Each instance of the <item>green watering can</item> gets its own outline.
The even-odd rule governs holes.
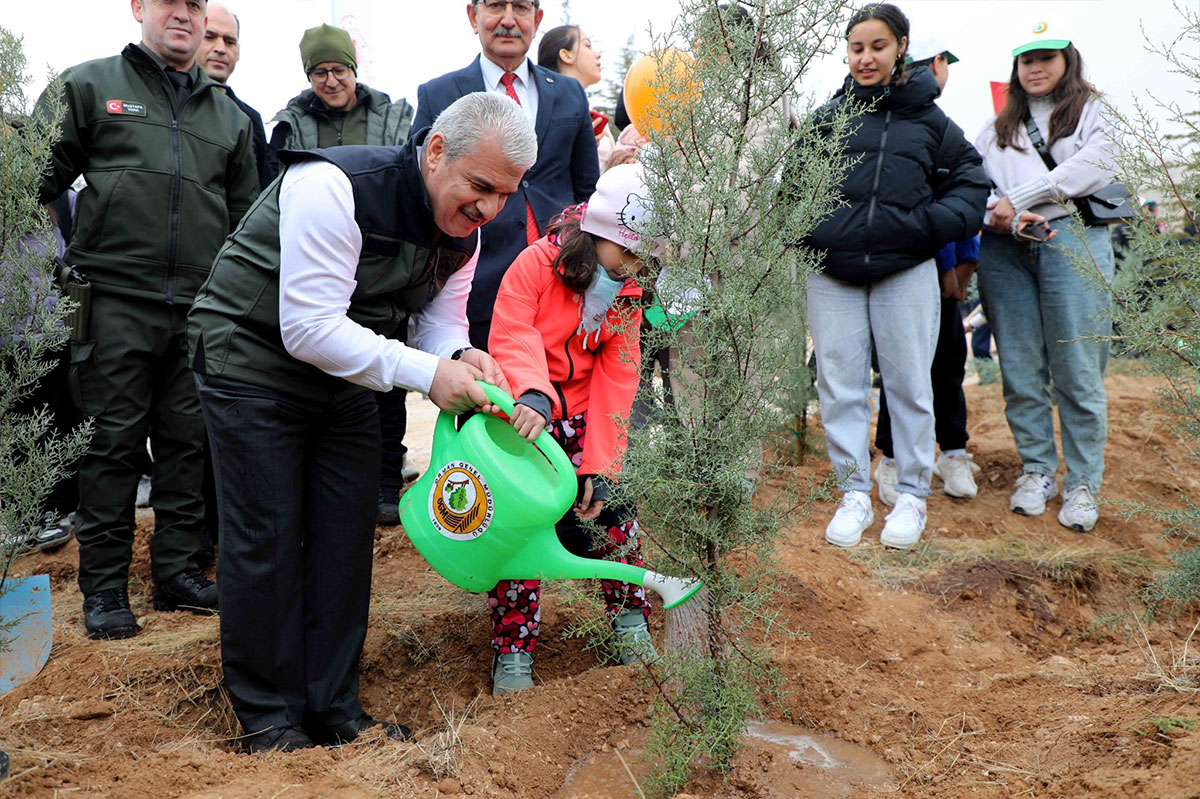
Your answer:
[[[488,414],[474,414],[456,431],[454,415],[443,411],[436,422],[430,467],[404,495],[399,506],[401,521],[410,540],[432,568],[453,584],[473,593],[488,592],[502,579],[573,579],[606,578],[640,585],[661,595],[665,609],[682,604],[702,587],[701,581],[663,576],[643,568],[617,562],[577,557],[566,550],[557,539],[555,526],[576,500],[577,476],[569,458],[550,434],[544,430],[533,445],[521,437],[508,422]],[[497,387],[479,381],[490,401],[511,416],[515,401]]]

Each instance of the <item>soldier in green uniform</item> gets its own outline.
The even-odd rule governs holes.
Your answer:
[[[126,590],[135,529],[134,502],[138,480],[137,455],[149,436],[155,463],[153,498],[155,530],[150,542],[155,609],[215,613],[218,604],[216,586],[199,571],[196,559],[202,524],[203,420],[186,352],[185,315],[222,242],[256,198],[258,183],[249,120],[194,61],[205,27],[206,0],[132,0],[133,16],[141,24],[142,42],[128,45],[120,55],[72,66],[62,76],[66,114],[40,194],[43,202],[50,202],[82,175],[86,178],[66,259],[92,286],[89,329],[77,331],[69,352],[72,396],[84,415],[94,418],[94,436],[79,468],[80,500],[75,527],[80,546],[79,578],[87,633],[90,638],[124,638],[139,632]]]

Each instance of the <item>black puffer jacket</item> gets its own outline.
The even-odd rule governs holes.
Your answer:
[[[830,114],[848,95],[863,103],[876,102],[871,111],[856,118],[846,142],[845,157],[859,160],[849,169],[841,189],[848,205],[839,208],[815,230],[805,243],[825,252],[824,274],[855,285],[864,285],[931,259],[943,245],[968,238],[979,232],[990,187],[979,154],[934,102],[941,90],[927,67],[912,70],[905,85],[858,86],[852,79],[818,114]],[[935,174],[944,133],[952,136],[941,162],[950,172],[941,178]]]

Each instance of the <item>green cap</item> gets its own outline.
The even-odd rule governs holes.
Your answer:
[[[1063,35],[1060,30],[1051,35],[1051,25],[1046,22],[1039,22],[1028,32],[1036,38],[1013,49],[1012,54],[1014,58],[1024,53],[1036,50],[1059,50],[1064,49],[1071,44],[1071,39],[1052,38],[1052,35]]]
[[[356,50],[348,32],[340,28],[325,24],[304,31],[300,45],[300,49],[304,70],[306,75],[319,64],[333,62],[347,65],[357,73]]]

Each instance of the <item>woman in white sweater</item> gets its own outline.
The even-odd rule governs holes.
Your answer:
[[[1103,225],[1080,227],[1072,218],[1077,201],[1110,184],[1118,150],[1116,130],[1106,118],[1096,89],[1084,79],[1081,55],[1068,39],[1042,22],[1031,31],[1030,40],[1015,48],[1007,102],[1000,114],[985,127],[975,143],[996,189],[990,203],[980,250],[979,287],[1000,355],[1007,419],[1024,467],[1009,504],[1014,513],[1040,515],[1057,492],[1058,455],[1055,444],[1051,388],[1057,399],[1066,472],[1059,523],[1085,533],[1098,521],[1097,500],[1103,474],[1108,407],[1103,382],[1109,350],[1111,295],[1106,286],[1113,277],[1113,254],[1109,230]],[[1033,145],[1041,138],[1051,158],[1046,163]]]

